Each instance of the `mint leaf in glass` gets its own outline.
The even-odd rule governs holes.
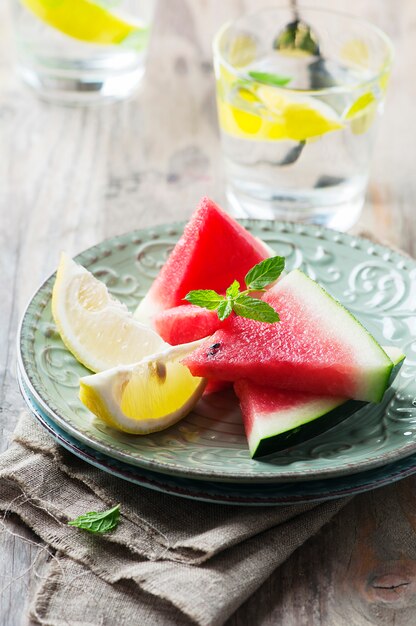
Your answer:
[[[292,80],[291,78],[271,73],[254,71],[248,71],[248,76],[254,80],[260,83],[273,86],[284,86],[288,84]]]

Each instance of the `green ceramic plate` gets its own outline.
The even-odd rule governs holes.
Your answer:
[[[273,247],[277,253],[286,257],[288,268],[301,267],[351,310],[381,343],[399,346],[408,357],[392,389],[381,405],[369,405],[332,430],[290,450],[263,461],[252,461],[249,457],[238,408],[229,396],[203,399],[188,417],[166,431],[141,437],[117,433],[99,422],[78,400],[78,379],[87,372],[67,351],[56,332],[51,315],[50,303],[54,276],[50,277],[35,295],[29,304],[22,322],[19,340],[19,367],[25,382],[39,405],[66,432],[85,444],[121,461],[162,473],[209,480],[239,482],[282,482],[314,479],[359,472],[391,462],[416,452],[416,263],[386,248],[362,239],[317,227],[265,221],[243,221],[246,227]],[[182,223],[131,233],[106,241],[80,254],[76,259],[106,283],[112,293],[133,309],[147,290],[183,229]]]
[[[247,506],[271,506],[323,501],[357,494],[387,485],[416,473],[416,455],[412,455],[379,468],[344,476],[320,480],[280,483],[234,483],[197,480],[153,472],[121,462],[84,445],[61,429],[36,403],[25,386],[19,375],[19,383],[23,397],[32,414],[53,438],[62,446],[83,460],[106,472],[140,486],[177,496],[213,503]]]

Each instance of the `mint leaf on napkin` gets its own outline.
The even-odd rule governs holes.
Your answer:
[[[108,510],[101,512],[96,512],[92,511],[81,515],[75,519],[68,522],[68,526],[73,526],[94,534],[102,534],[111,531],[117,527],[119,523],[120,511],[120,503],[114,507]]]

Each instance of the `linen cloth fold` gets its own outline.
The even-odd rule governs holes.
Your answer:
[[[269,507],[245,507],[196,502],[142,488],[105,473],[77,458],[55,443],[29,413],[23,412],[19,420],[12,445],[0,458],[0,511],[17,514],[46,545],[51,556],[31,603],[31,617],[37,623],[50,626],[125,626],[152,626],[195,623],[205,626],[219,626],[301,545],[333,517],[347,502],[348,498],[324,503]],[[67,521],[87,511],[106,509],[121,503],[121,522],[115,531],[104,535],[92,535],[67,525]]]

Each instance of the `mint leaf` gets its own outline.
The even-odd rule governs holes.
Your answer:
[[[240,287],[240,283],[236,280],[234,280],[232,284],[227,288],[226,293],[226,297],[231,299],[236,297],[239,295],[240,291],[239,292]]]
[[[68,526],[73,526],[94,534],[101,534],[112,531],[114,529],[118,526],[120,514],[120,503],[114,507],[108,510],[99,513],[92,511],[81,515],[75,519],[68,522]]]
[[[189,292],[184,299],[193,304],[209,310],[216,310],[218,318],[222,321],[229,317],[233,311],[238,315],[251,319],[271,323],[279,321],[279,317],[276,311],[264,301],[250,297],[251,293],[265,290],[264,288],[272,283],[279,277],[285,266],[285,261],[283,257],[275,256],[264,260],[252,268],[245,276],[246,290],[240,292],[240,283],[235,279],[226,290],[226,296],[222,295],[213,290],[194,290]]]
[[[275,256],[264,260],[253,267],[246,275],[245,280],[247,288],[251,290],[259,290],[274,282],[281,274],[285,266],[285,257]]]
[[[251,78],[258,82],[268,85],[275,86],[284,86],[288,84],[292,79],[292,78],[270,73],[264,72],[253,71],[249,71],[248,74]]]
[[[267,303],[261,300],[245,295],[241,295],[234,301],[233,309],[236,314],[242,317],[268,323],[278,322],[280,319],[278,313]]]
[[[226,319],[232,313],[233,309],[233,302],[230,300],[225,300],[219,304],[217,311],[218,317],[221,321],[222,321]]]
[[[193,304],[200,307],[205,308],[209,310],[216,310],[221,302],[225,301],[225,297],[219,294],[213,290],[193,290],[186,295],[184,299]]]

